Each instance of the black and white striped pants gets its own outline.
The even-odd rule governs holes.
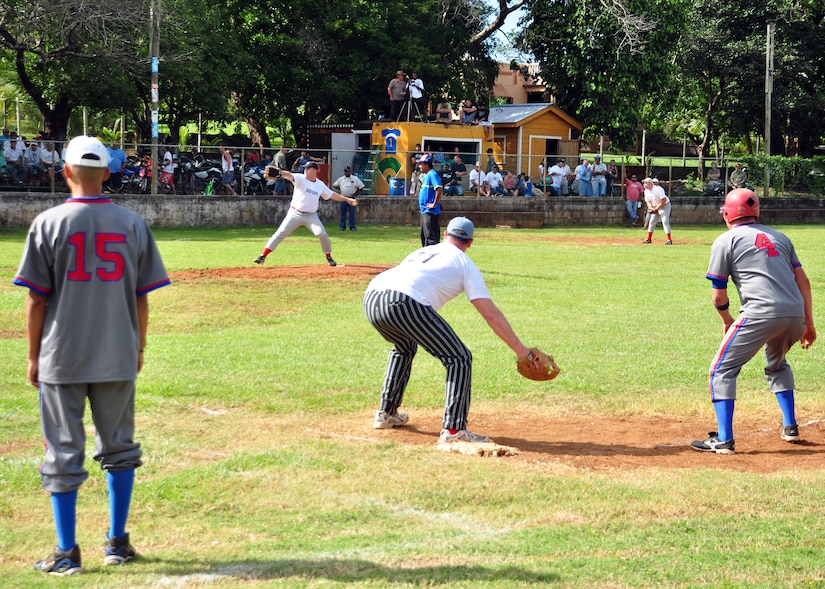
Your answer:
[[[419,345],[442,362],[446,369],[445,408],[442,425],[446,429],[466,429],[471,392],[472,355],[447,322],[431,307],[419,303],[407,295],[391,290],[367,291],[363,305],[366,316],[375,329],[394,346],[390,353],[381,395],[381,410],[395,415],[402,402],[405,390],[409,380],[412,364]]]

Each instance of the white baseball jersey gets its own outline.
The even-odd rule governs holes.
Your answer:
[[[664,190],[661,186],[654,184],[651,189],[645,189],[644,193],[646,202],[649,208],[656,208],[663,200],[668,201],[669,200]]]
[[[304,174],[294,173],[294,191],[290,206],[300,212],[307,213],[313,213],[318,211],[320,198],[329,200],[334,193],[323,181],[317,179],[313,182],[309,181]]]
[[[482,275],[472,260],[459,248],[448,242],[422,247],[408,255],[401,264],[378,275],[369,284],[366,292],[388,290],[403,293],[424,305],[430,306],[436,311],[463,291],[469,300],[491,298]]]

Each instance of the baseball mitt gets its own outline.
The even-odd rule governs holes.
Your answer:
[[[525,377],[532,380],[538,381],[553,380],[560,372],[560,368],[554,361],[553,357],[535,348],[531,348],[529,352],[525,357],[518,360],[517,367],[520,374]]]

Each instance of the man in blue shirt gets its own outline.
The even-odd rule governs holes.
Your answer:
[[[440,222],[441,205],[440,200],[443,193],[443,188],[440,176],[433,168],[433,156],[426,152],[417,161],[421,169],[421,189],[419,193],[419,205],[421,216],[420,224],[421,228],[421,240],[422,246],[433,245],[440,242]]]
[[[110,174],[108,179],[103,182],[103,188],[112,193],[121,193],[123,172],[128,161],[127,156],[120,146],[120,141],[115,139],[107,150],[109,157],[109,166]]]

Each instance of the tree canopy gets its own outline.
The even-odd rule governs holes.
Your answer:
[[[688,139],[704,154],[720,139],[748,142],[763,131],[765,92],[765,35],[768,22],[776,24],[772,154],[795,149],[807,156],[823,139],[822,109],[825,104],[825,6],[817,0],[474,0],[423,0],[414,5],[398,0],[227,0],[217,3],[204,0],[122,0],[115,4],[101,0],[9,0],[0,7],[0,64],[16,76],[15,85],[29,96],[43,117],[47,131],[56,138],[65,138],[71,114],[81,107],[128,115],[144,140],[148,140],[151,96],[148,53],[149,1],[160,2],[163,19],[160,46],[160,121],[167,124],[175,140],[180,126],[200,115],[212,120],[241,120],[247,123],[255,143],[268,147],[267,127],[290,128],[300,142],[309,123],[357,121],[379,116],[387,106],[386,85],[397,69],[420,74],[429,98],[488,100],[497,70],[491,36],[511,12],[523,6],[526,14],[517,37],[521,49],[536,58],[549,91],[558,106],[584,123],[584,138],[608,136],[618,148],[633,145],[640,128],[657,129]]]

